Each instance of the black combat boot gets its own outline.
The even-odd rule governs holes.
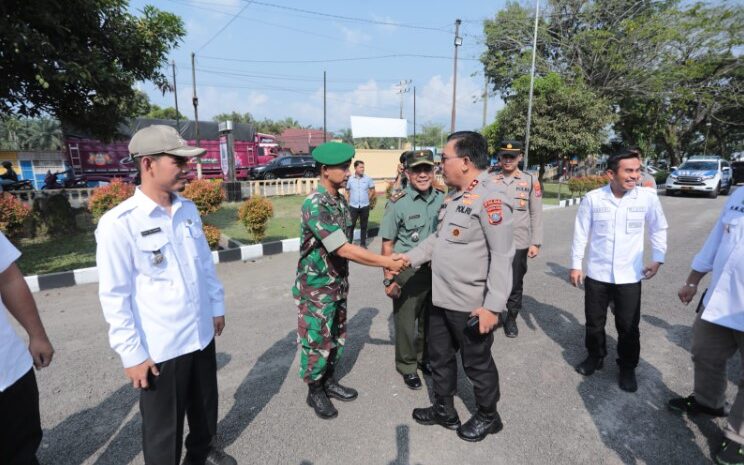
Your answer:
[[[492,414],[485,414],[479,409],[477,413],[469,420],[458,428],[456,432],[461,439],[471,442],[477,442],[482,440],[489,434],[496,434],[503,428],[503,424],[497,411]]]
[[[329,364],[323,379],[323,384],[326,393],[329,397],[343,401],[352,401],[358,397],[358,393],[355,389],[343,386],[337,382],[334,375],[335,371],[335,367],[333,364]]]
[[[603,357],[597,357],[589,355],[583,362],[575,367],[575,370],[579,373],[585,376],[590,376],[597,370],[603,369]]]
[[[312,407],[318,416],[323,419],[331,419],[337,416],[338,412],[333,405],[327,395],[322,382],[318,381],[308,384],[309,392],[308,391],[307,401],[308,405]]]
[[[452,398],[444,399],[437,398],[432,406],[425,408],[417,408],[413,410],[412,415],[413,419],[418,423],[424,425],[433,425],[437,424],[451,430],[457,429],[461,423],[457,412],[454,407]]]

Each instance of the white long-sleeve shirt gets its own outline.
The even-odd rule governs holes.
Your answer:
[[[4,391],[15,383],[32,368],[33,361],[27,346],[11,326],[6,309],[0,295],[0,392]],[[20,253],[8,240],[4,235],[0,232],[0,273],[5,271],[20,257]]]
[[[191,201],[175,195],[169,216],[166,210],[137,189],[133,196],[105,214],[99,222],[96,232],[99,281],[99,294],[104,316],[110,327],[109,336],[111,346],[121,358],[124,367],[136,366],[149,358],[158,363],[205,348],[214,337],[213,317],[224,315],[224,290],[217,277],[210,250],[203,234],[202,223],[197,209]]]
[[[694,258],[692,264],[694,270],[705,273],[712,272],[711,281],[703,301],[705,308],[701,317],[712,323],[742,331],[744,331],[744,189],[740,188],[735,191],[728,200],[702,248]]]
[[[572,263],[571,268],[581,270],[585,250],[588,246],[586,275],[594,280],[607,283],[624,284],[639,282],[643,276],[644,230],[648,229],[652,250],[652,261],[663,263],[665,259],[668,226],[658,196],[645,189],[636,187],[619,199],[614,196],[609,184],[603,187],[587,193],[580,205],[576,218],[572,249]]]

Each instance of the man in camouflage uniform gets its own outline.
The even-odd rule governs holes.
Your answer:
[[[417,245],[436,230],[437,216],[444,196],[442,192],[432,187],[434,163],[431,150],[406,151],[406,175],[409,182],[404,189],[391,197],[386,207],[380,231],[382,239],[382,254],[405,253]],[[407,270],[396,277],[386,271],[383,282],[386,294],[393,299],[393,309],[395,325],[395,360],[396,368],[403,377],[405,383],[410,389],[419,390],[423,385],[417,373],[417,365],[424,374],[431,374],[427,368],[428,361],[425,356],[425,323],[431,302],[431,269],[428,262],[417,271]]]
[[[542,196],[541,187],[538,179],[528,172],[519,170],[518,166],[523,157],[522,144],[517,141],[504,141],[498,153],[499,162],[502,169],[500,173],[494,176],[495,183],[504,188],[509,198],[513,202],[515,255],[512,263],[513,279],[513,286],[506,304],[506,317],[504,321],[504,331],[507,337],[513,338],[518,336],[518,329],[516,319],[519,311],[522,307],[523,287],[523,278],[527,271],[527,258],[534,258],[538,255],[543,236],[542,215]]]
[[[334,377],[334,372],[342,354],[346,336],[346,321],[348,285],[348,259],[365,265],[388,268],[393,274],[408,266],[397,254],[388,258],[374,254],[358,246],[351,244],[351,219],[349,207],[343,195],[339,193],[350,176],[349,169],[350,160],[354,154],[354,148],[347,144],[330,142],[320,145],[313,152],[313,157],[320,167],[320,187],[306,198],[302,206],[300,258],[298,264],[296,281],[292,291],[298,310],[298,343],[301,347],[299,376],[310,386],[307,401],[319,417],[327,419],[337,416],[337,411],[328,397],[351,402],[358,394],[356,390],[340,385]]]

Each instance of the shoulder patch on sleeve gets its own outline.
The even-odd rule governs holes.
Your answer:
[[[541,197],[542,195],[541,185],[540,185],[539,181],[534,181],[533,184],[533,189],[536,197]]]
[[[394,203],[398,201],[399,199],[403,198],[406,194],[406,192],[404,191],[399,191],[391,196],[389,200],[390,202]]]
[[[489,199],[484,201],[483,205],[485,210],[488,217],[489,224],[493,225],[497,225],[501,223],[503,219],[503,214],[502,199]]]

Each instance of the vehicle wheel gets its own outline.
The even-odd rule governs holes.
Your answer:
[[[315,177],[315,174],[313,170],[308,170],[304,172],[303,175],[304,178],[311,178]]]
[[[713,199],[717,198],[720,192],[720,187],[721,189],[720,181],[719,183],[713,191],[708,194],[708,197],[712,199]]]
[[[670,189],[665,189],[665,195],[668,196],[672,197],[676,195],[675,191]]]
[[[727,186],[725,190],[721,191],[721,195],[729,195],[730,192],[733,184],[733,182],[730,182]]]
[[[264,175],[264,179],[267,180],[272,180],[276,178],[276,175],[273,173],[267,173]]]

